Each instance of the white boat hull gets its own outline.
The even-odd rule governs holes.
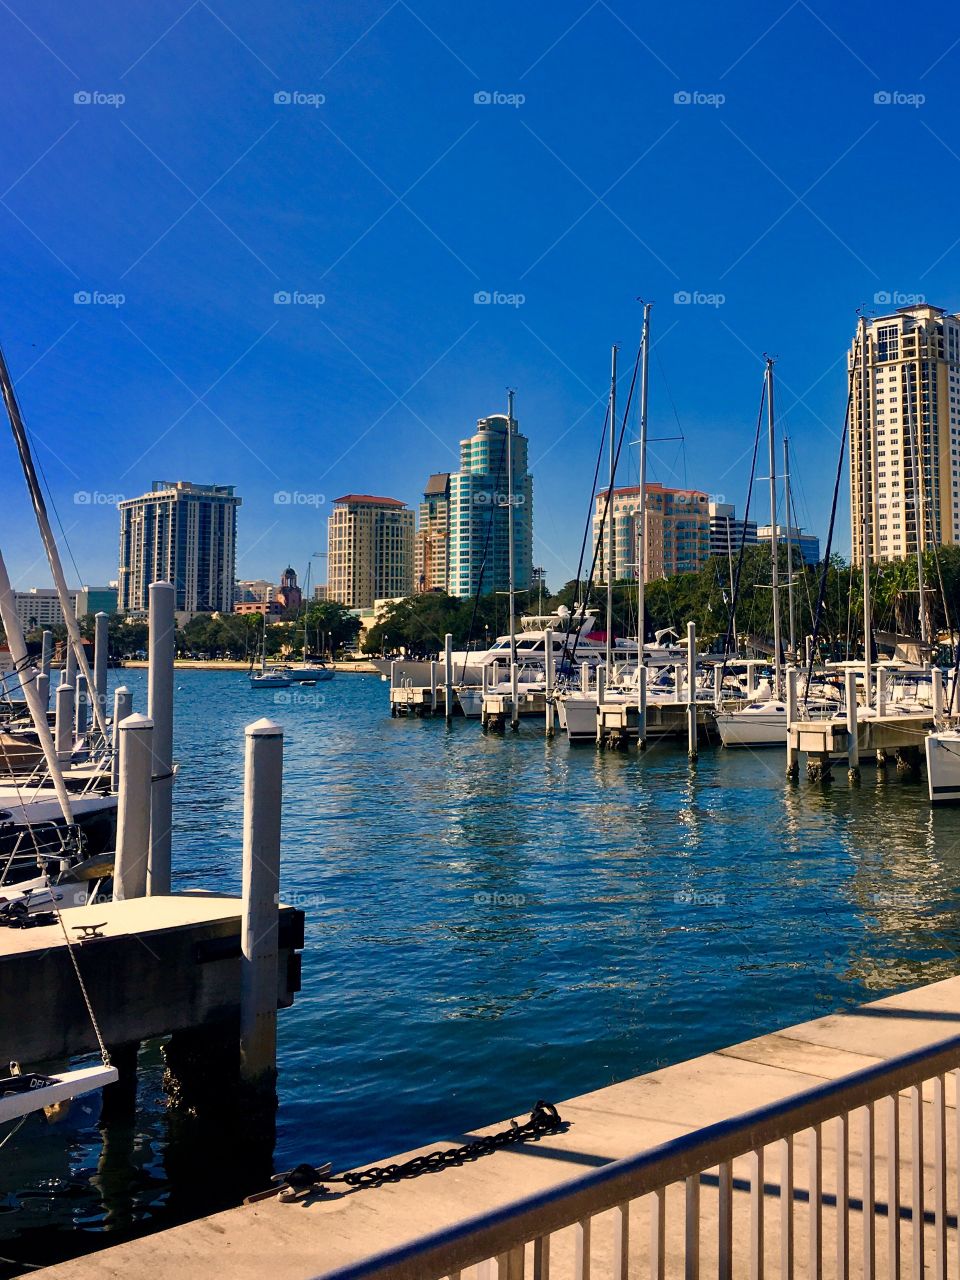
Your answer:
[[[715,719],[723,746],[772,747],[787,747],[787,720],[786,713],[771,712],[746,714],[739,712],[717,713]]]
[[[932,733],[927,736],[925,744],[929,798],[932,805],[960,801],[960,735],[955,730],[941,733]]]

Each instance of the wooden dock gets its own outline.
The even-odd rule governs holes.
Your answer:
[[[268,1200],[215,1215],[35,1273],[53,1280],[112,1280],[140,1274],[159,1280],[226,1274],[234,1280],[300,1280],[356,1274],[380,1252],[408,1249],[428,1233],[452,1233],[464,1219],[506,1209],[524,1198],[557,1196],[593,1170],[764,1108],[777,1106],[905,1055],[935,1054],[960,1026],[960,978],[953,978],[742,1043],[557,1104],[565,1131],[504,1149],[428,1176],[356,1190],[331,1182],[329,1193],[295,1205]],[[863,1179],[862,1092],[849,1095],[853,1118],[845,1128],[833,1121],[799,1133],[790,1150],[790,1194],[784,1198],[782,1142],[771,1147],[756,1179],[756,1156],[737,1157],[727,1166],[728,1190],[714,1168],[665,1192],[664,1277],[725,1274],[718,1264],[718,1241],[733,1239],[731,1276],[758,1274],[779,1275],[785,1204],[790,1208],[791,1276],[834,1275],[833,1261],[845,1249],[851,1276],[886,1274],[892,1246],[903,1259],[902,1275],[915,1275],[919,1248],[932,1264],[939,1232],[952,1260],[957,1247],[957,1102],[952,1069],[939,1093],[927,1086],[901,1093],[896,1146],[886,1125],[886,1109],[878,1103],[870,1182]],[[550,1261],[551,1280],[588,1274],[577,1267],[577,1252],[586,1245],[596,1277],[625,1274],[614,1267],[628,1254],[631,1276],[651,1275],[651,1216],[657,1196],[630,1205],[628,1234],[616,1210],[597,1214],[579,1234],[576,1225],[553,1232]],[[463,1278],[536,1275],[533,1245],[514,1251],[510,1269],[464,1268]],[[501,1129],[502,1123],[483,1130],[439,1135],[417,1155]],[[379,1275],[428,1278],[438,1273],[409,1260]],[[683,1255],[690,1246],[690,1212],[695,1207],[700,1260],[693,1273]],[[811,1195],[809,1140],[816,1133],[822,1154],[815,1194]],[[828,1265],[824,1272],[809,1269],[811,1228]],[[322,1162],[322,1095],[318,1095],[316,1164]],[[890,1213],[890,1151],[900,1172]],[[864,1266],[867,1235],[875,1242],[874,1265]],[[765,1219],[765,1232],[750,1228],[755,1210]],[[916,1117],[924,1136],[917,1152]],[[518,1111],[535,1100],[517,1098]]]
[[[106,1043],[113,1047],[207,1026],[239,1016],[241,986],[241,899],[197,892],[147,897],[75,908],[61,914]],[[31,1067],[98,1049],[61,926],[55,923],[26,929],[0,928],[0,1061],[17,1060]],[[277,1007],[289,1006],[299,988],[304,916],[300,909],[280,906]]]

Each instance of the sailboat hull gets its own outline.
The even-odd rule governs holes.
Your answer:
[[[925,743],[929,799],[932,804],[960,803],[960,734],[955,730],[939,733],[932,733],[927,736]]]

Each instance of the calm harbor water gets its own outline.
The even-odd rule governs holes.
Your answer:
[[[831,789],[784,783],[782,752],[752,754],[706,748],[694,770],[679,746],[655,746],[640,758],[545,742],[539,721],[503,738],[484,737],[477,723],[391,720],[380,678],[342,674],[324,686],[296,691],[251,690],[241,672],[177,672],[175,886],[239,891],[243,726],[266,713],[286,729],[283,897],[307,911],[302,993],[281,1018],[277,1168],[302,1160],[343,1168],[529,1110],[538,1097],[556,1100],[739,1040],[959,971],[960,812],[930,812],[924,787],[865,769],[862,787],[849,788],[842,770]],[[0,1151],[0,1273],[9,1276],[156,1226],[203,1206],[180,1186],[161,1099],[159,1047],[142,1051],[137,1131],[104,1141],[96,1105],[77,1106],[61,1125],[34,1116]],[[145,709],[145,672],[115,673],[134,689],[135,710]]]

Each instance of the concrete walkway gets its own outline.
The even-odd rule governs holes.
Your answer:
[[[157,1280],[216,1275],[239,1279],[299,1280],[326,1276],[341,1267],[541,1189],[551,1188],[598,1166],[896,1056],[960,1035],[960,981],[958,977],[772,1034],[557,1104],[567,1131],[411,1181],[341,1194],[307,1205],[270,1201],[229,1211],[36,1273],[54,1280],[94,1280],[141,1275]],[[823,1190],[824,1276],[836,1277],[836,1121],[823,1127]],[[850,1126],[850,1276],[862,1276],[863,1225],[860,1169],[861,1113],[853,1113]],[[808,1276],[808,1146],[809,1133],[801,1133],[795,1143],[795,1194],[796,1277]],[[910,1109],[904,1098],[900,1107],[902,1275],[912,1275],[913,1223],[911,1210]],[[947,1136],[950,1275],[958,1275],[956,1094],[952,1072],[947,1082]],[[764,1181],[767,1274],[779,1276],[780,1173],[775,1152],[767,1150]],[[734,1278],[748,1275],[749,1167],[747,1158],[734,1164]],[[886,1215],[887,1137],[884,1108],[877,1107],[877,1275],[886,1275],[890,1221]],[[717,1177],[709,1171],[701,1177],[701,1275],[717,1276]],[[683,1276],[684,1190],[678,1186],[667,1191],[667,1276]],[[632,1205],[630,1235],[631,1275],[649,1276],[649,1206],[640,1200]],[[592,1278],[611,1276],[613,1227],[609,1214],[593,1219]],[[929,1099],[924,1100],[927,1265],[932,1276],[933,1142]],[[554,1235],[551,1280],[573,1275],[573,1231]],[[447,1135],[456,1146],[466,1135]],[[526,1276],[532,1275],[530,1248]]]

